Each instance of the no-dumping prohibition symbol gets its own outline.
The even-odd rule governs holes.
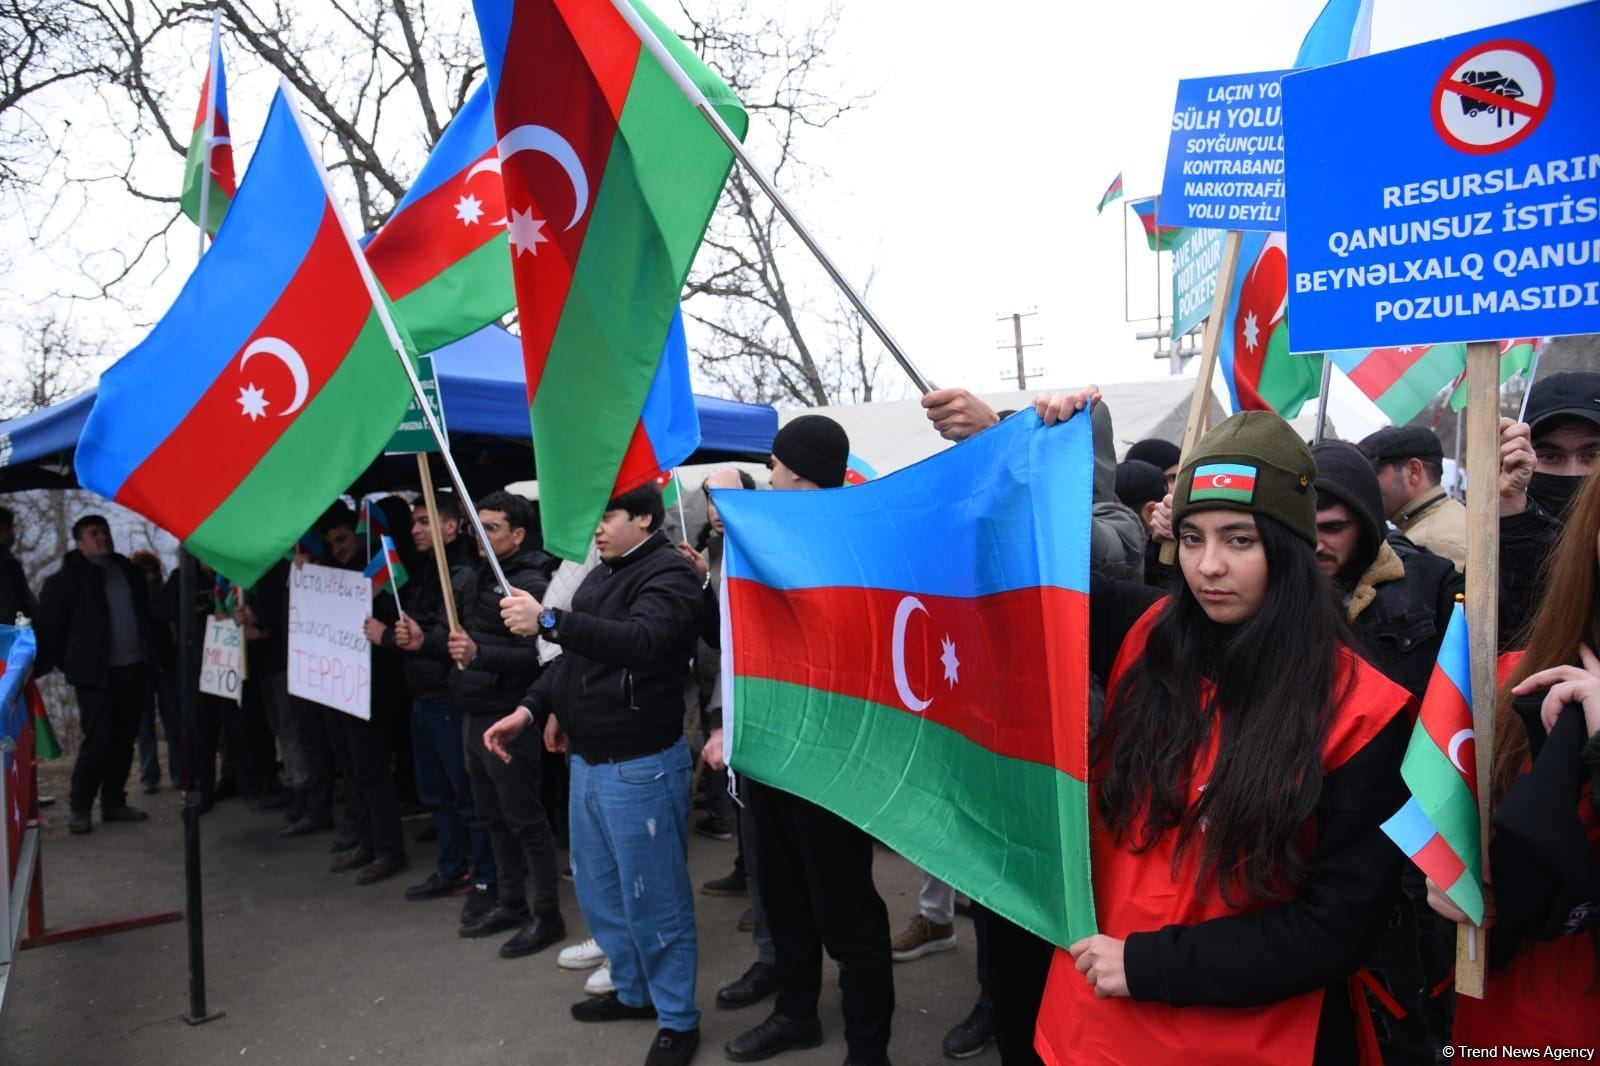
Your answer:
[[[1554,88],[1552,67],[1542,53],[1527,42],[1505,39],[1478,43],[1446,67],[1434,90],[1431,115],[1438,134],[1449,145],[1465,153],[1480,155],[1502,151],[1519,143],[1532,134],[1549,111]]]

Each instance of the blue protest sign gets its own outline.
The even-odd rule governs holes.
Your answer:
[[[1600,73],[1594,54],[1600,38],[1600,3],[1591,3],[1284,78],[1291,350],[1307,352],[1600,332]]]
[[[1201,228],[1282,231],[1284,206],[1282,115],[1279,80],[1284,71],[1182,80],[1178,87],[1157,221],[1162,225]]]

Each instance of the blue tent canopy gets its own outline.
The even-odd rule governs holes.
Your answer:
[[[471,463],[453,446],[463,467],[476,467],[477,477],[468,472],[469,481],[519,480],[534,475],[520,343],[496,324],[434,353],[449,434],[474,455]],[[0,424],[0,493],[35,488],[76,487],[71,457],[96,395],[92,389],[69,400]],[[703,438],[694,462],[767,456],[777,426],[777,413],[771,406],[747,404],[711,397],[695,396]],[[364,480],[382,481],[387,472],[416,471],[408,459],[405,463],[377,463]]]

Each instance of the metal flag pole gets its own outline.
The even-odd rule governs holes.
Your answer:
[[[198,663],[194,662],[199,635],[198,619],[194,610],[198,591],[197,560],[179,543],[179,605],[178,628],[179,709],[182,732],[180,754],[183,777],[183,827],[189,1004],[183,1020],[193,1027],[223,1017],[223,1011],[208,1011],[205,966],[200,817],[205,798],[198,785],[199,774],[197,743],[199,728]],[[202,260],[207,248],[218,83],[220,74],[220,35],[221,11],[218,7],[213,14],[206,89],[206,113],[200,178],[197,263]]]
[[[680,525],[685,543],[690,541],[689,530],[687,523],[684,502],[684,486],[676,468],[670,474],[677,486],[677,504],[680,520]]]
[[[1328,397],[1331,385],[1333,362],[1324,352],[1320,388],[1316,412],[1316,418],[1313,437],[1313,445],[1320,445],[1324,439],[1327,413]]]
[[[723,141],[746,171],[779,211],[919,390],[925,394],[933,390],[931,385],[857,291],[844,277],[764,173],[749,156],[740,141],[667,49],[627,0],[612,0],[613,5],[683,94]]]
[[[335,213],[391,347],[400,363],[430,431],[439,446],[441,456],[461,504],[462,510],[470,522],[483,549],[482,553],[494,576],[502,595],[510,595],[513,587],[506,577],[492,548],[462,477],[450,451],[446,434],[436,419],[392,317],[387,302],[343,213],[336,208]],[[280,78],[280,89],[316,168],[329,202],[336,204],[330,180],[319,153],[315,150],[287,78]]]

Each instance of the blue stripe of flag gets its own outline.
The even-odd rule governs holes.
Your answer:
[[[1414,856],[1421,852],[1438,833],[1437,828],[1428,817],[1418,799],[1413,795],[1398,812],[1380,826],[1382,831],[1392,839],[1407,856]]]
[[[1458,602],[1453,607],[1449,623],[1438,654],[1437,667],[1459,692],[1466,706],[1470,707],[1472,702],[1469,645],[1463,604]]]
[[[1258,472],[1256,467],[1248,465],[1232,463],[1216,463],[1197,467],[1194,473],[1194,477],[1204,477],[1218,475],[1225,475],[1249,477],[1254,478]]]
[[[1044,585],[1088,592],[1088,557],[1080,546],[1090,518],[1093,467],[1091,419],[1084,414],[1047,429],[1032,410],[1025,410],[960,445],[882,478],[845,489],[792,492],[715,490],[714,498],[727,527],[727,574],[776,588],[867,587],[966,598]]]
[[[84,428],[75,459],[81,483],[109,499],[116,496],[124,482],[181,423],[259,327],[301,265],[329,207],[315,162],[309,155],[282,91],[276,96],[250,167],[229,209],[228,220],[174,302],[147,338],[101,377],[96,404]]]
[[[496,144],[493,110],[493,97],[486,80],[472,94],[451,121],[409,189],[390,215],[389,222],[400,216],[411,204],[453,178]],[[483,181],[499,180],[484,176]]]

